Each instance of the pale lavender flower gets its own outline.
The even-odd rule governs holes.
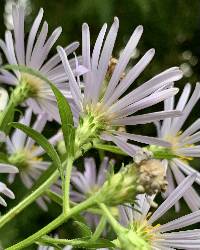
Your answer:
[[[28,189],[32,187],[35,181],[39,178],[43,171],[47,169],[51,163],[50,161],[45,161],[42,157],[45,152],[42,148],[36,145],[34,141],[23,132],[16,128],[11,137],[12,138],[6,137],[6,144],[8,156],[8,163],[17,167],[18,167],[20,177],[23,183]],[[39,132],[43,132],[42,131],[47,121],[47,113],[43,113],[38,116],[32,127],[34,129]],[[30,126],[31,122],[32,114],[32,109],[27,109],[24,116],[18,121],[21,123]],[[53,145],[57,143],[58,140],[62,139],[62,133],[58,133],[48,140]],[[42,198],[38,198],[38,202],[42,208],[46,209],[46,206]],[[15,174],[11,173],[9,176],[9,182],[12,183],[15,178]],[[0,167],[4,167],[8,164],[0,163]]]
[[[14,193],[2,182],[0,182],[0,204],[4,206],[7,206],[7,204],[4,199],[1,195],[2,194],[12,199],[16,198],[15,197]],[[16,167],[8,165],[9,164],[2,164],[4,165],[0,165],[0,173],[7,173],[12,174],[10,173],[14,174],[18,173],[18,169]]]
[[[148,211],[149,213],[150,206],[149,202],[144,195],[139,195],[137,203],[135,210],[129,205],[120,207],[121,220],[121,224],[127,227],[131,230],[132,229],[147,241],[148,241],[151,248],[149,249],[156,250],[189,249],[193,249],[197,250],[200,249],[200,229],[187,230],[183,231],[181,229],[200,222],[200,210],[194,212],[181,217],[174,220],[161,225],[154,223],[160,218],[183,196],[185,191],[190,188],[197,175],[193,174],[185,178],[180,184],[169,196],[156,210],[153,214],[149,216]]]
[[[67,98],[71,97],[68,87],[66,75],[63,66],[60,62],[60,58],[58,53],[48,60],[47,59],[51,49],[60,35],[62,30],[61,27],[56,28],[51,35],[47,38],[48,30],[48,23],[45,21],[42,26],[40,32],[39,29],[43,15],[43,9],[40,10],[31,27],[28,37],[27,44],[25,44],[24,23],[25,16],[24,7],[13,5],[12,11],[12,15],[14,27],[14,39],[11,31],[6,31],[5,36],[5,42],[0,39],[0,46],[9,64],[20,65],[26,66],[38,71],[45,76],[57,86]],[[34,95],[27,99],[25,103],[33,109],[34,113],[41,113],[45,111],[49,114],[49,118],[59,120],[59,115],[57,108],[55,97],[51,90],[50,86],[42,80],[27,73],[21,73],[18,71],[14,71],[14,74],[6,70],[2,69],[0,71],[0,82],[11,85],[18,85],[24,79],[33,89]],[[71,53],[78,47],[79,43],[75,42],[64,49],[68,56]],[[75,69],[74,59],[70,65]]]
[[[75,190],[71,190],[70,195],[71,193],[71,199],[76,202],[80,202],[86,199],[93,194],[99,190],[105,181],[106,179],[107,172],[109,165],[109,158],[105,157],[102,162],[98,170],[95,162],[94,158],[85,158],[84,161],[84,172],[82,173],[76,169],[72,172],[71,180],[71,184],[76,188],[76,192]],[[98,224],[99,220],[99,216],[91,214],[92,213],[86,213],[85,215],[87,220],[90,224],[91,226],[95,226]]]
[[[72,191],[71,195],[72,195],[74,201],[76,202],[80,202],[84,200],[89,196],[98,191],[101,186],[102,186],[106,179],[106,176],[109,164],[109,158],[105,157],[102,162],[98,171],[96,165],[94,158],[85,158],[84,161],[84,167],[85,169],[83,173],[82,173],[76,169],[72,172],[71,182],[73,185],[77,190],[78,191]]]
[[[83,77],[83,82],[84,90],[82,95],[80,84],[80,79],[75,77],[70,66],[66,52],[59,46],[58,51],[62,60],[66,73],[69,79],[70,90],[76,104],[77,112],[81,118],[91,115],[100,123],[105,125],[101,134],[102,138],[106,140],[115,141],[116,136],[120,136],[124,138],[143,143],[169,146],[169,144],[157,138],[150,137],[126,133],[117,131],[115,128],[119,126],[144,124],[163,119],[167,117],[174,117],[181,114],[177,111],[162,111],[138,115],[135,113],[162,101],[176,94],[177,88],[171,88],[171,82],[179,80],[182,76],[182,73],[178,67],[171,68],[157,75],[133,90],[128,95],[122,96],[125,92],[144,70],[151,61],[155,53],[154,49],[150,49],[139,61],[136,65],[126,72],[125,76],[122,76],[141,37],[143,30],[143,26],[138,26],[134,31],[125,48],[121,54],[118,62],[109,81],[107,76],[108,72],[110,59],[111,59],[120,21],[116,17],[106,37],[107,24],[104,24],[98,36],[92,52],[90,50],[90,32],[87,24],[83,24],[82,31],[82,50],[83,66],[89,70]]]
[[[158,137],[165,140],[170,142],[172,144],[171,149],[174,154],[178,157],[168,161],[167,177],[169,184],[168,190],[165,195],[168,196],[179,183],[188,175],[192,173],[197,173],[196,183],[200,184],[200,173],[188,164],[189,160],[193,159],[193,157],[200,157],[200,146],[198,145],[200,141],[200,119],[198,119],[191,125],[186,129],[182,132],[182,128],[190,113],[200,97],[200,85],[198,82],[192,94],[191,91],[191,87],[190,83],[185,86],[177,104],[175,106],[175,101],[174,96],[164,102],[166,111],[171,110],[177,110],[182,111],[183,115],[181,117],[164,119],[162,123],[157,122]],[[200,198],[198,194],[192,186],[185,192],[183,196],[187,204],[192,211],[198,210],[200,207]],[[180,208],[180,204],[178,203],[175,205],[177,212]]]

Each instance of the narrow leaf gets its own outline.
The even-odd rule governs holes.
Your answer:
[[[75,224],[77,226],[79,233],[81,237],[91,237],[92,233],[91,229],[85,224],[79,221],[74,221],[73,224]]]
[[[127,154],[117,147],[115,146],[102,144],[96,143],[94,144],[94,148],[106,151],[111,152],[115,154],[118,154],[127,156]]]
[[[11,122],[11,126],[13,126],[13,127],[21,130],[29,136],[41,146],[52,160],[56,167],[60,170],[61,170],[62,165],[59,157],[55,149],[54,148],[43,135],[39,133],[31,128],[23,124],[21,124],[17,122],[13,122],[12,124]]]

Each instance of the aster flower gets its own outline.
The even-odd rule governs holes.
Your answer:
[[[85,169],[83,173],[79,172],[76,168],[72,173],[71,180],[71,184],[77,189],[70,192],[72,200],[76,202],[80,202],[86,199],[91,195],[99,190],[102,186],[106,179],[107,172],[109,165],[109,158],[105,157],[102,162],[98,171],[97,168],[94,158],[85,158],[84,161],[84,167]],[[89,214],[91,213],[86,213],[86,217],[88,222],[93,226],[97,225],[99,221],[99,217],[97,215]]]
[[[191,85],[187,84],[184,88],[176,107],[174,103],[175,101],[174,96],[165,101],[165,110],[178,110],[182,111],[183,115],[181,117],[164,119],[162,123],[157,122],[158,137],[170,142],[171,144],[171,150],[173,154],[177,156],[170,160],[168,160],[167,178],[168,180],[169,186],[168,190],[165,195],[168,196],[179,183],[188,175],[192,173],[196,173],[197,175],[196,181],[200,186],[200,175],[198,171],[193,168],[189,165],[189,161],[193,159],[193,157],[200,157],[200,146],[198,145],[200,141],[200,119],[198,119],[191,125],[186,129],[182,132],[182,128],[190,113],[195,105],[199,99],[200,95],[200,85],[198,82],[192,94],[191,91]],[[198,194],[192,186],[183,196],[186,202],[192,211],[198,210],[200,207],[200,198]],[[177,211],[181,208],[178,202],[175,207]]]
[[[118,62],[115,66],[112,74],[109,67],[118,30],[119,24],[118,18],[115,18],[113,24],[105,37],[107,26],[108,25],[104,24],[97,38],[92,54],[90,51],[90,32],[87,24],[83,24],[82,31],[82,52],[83,66],[87,68],[88,72],[84,74],[83,79],[84,90],[82,95],[79,78],[74,76],[64,49],[58,46],[58,51],[62,60],[69,82],[71,93],[76,105],[77,111],[82,122],[82,126],[90,124],[88,135],[85,127],[84,131],[86,138],[92,137],[96,133],[101,134],[103,139],[115,141],[116,134],[124,138],[148,144],[163,145],[167,146],[168,143],[156,138],[142,136],[116,131],[117,126],[144,124],[163,119],[167,117],[173,117],[181,114],[177,111],[163,111],[139,115],[135,115],[135,113],[162,101],[171,96],[177,93],[177,88],[171,88],[171,82],[179,80],[182,76],[182,72],[176,67],[171,68],[159,74],[133,90],[128,94],[122,97],[125,92],[137,78],[151,61],[155,53],[154,49],[150,49],[139,61],[137,64],[124,74],[124,72],[139,41],[143,31],[143,27],[139,26],[136,28],[121,55]]]
[[[46,21],[44,22],[40,31],[39,30],[43,15],[43,9],[40,10],[34,21],[28,36],[27,44],[25,46],[24,21],[25,15],[23,6],[13,5],[12,11],[12,15],[14,27],[14,39],[11,31],[6,31],[5,36],[5,42],[0,39],[0,46],[9,64],[20,65],[26,66],[38,71],[45,76],[59,88],[65,96],[70,98],[70,94],[66,83],[67,79],[62,64],[60,64],[60,58],[58,53],[48,60],[47,59],[51,49],[60,35],[62,30],[60,26],[52,32],[49,38],[47,38],[48,30],[48,25]],[[53,94],[49,85],[40,79],[27,73],[22,73],[18,71],[14,71],[14,74],[6,70],[2,69],[0,71],[0,82],[11,85],[17,86],[21,85],[21,90],[17,97],[25,100],[19,100],[18,105],[21,101],[25,101],[26,105],[30,106],[35,113],[47,112],[49,114],[49,118],[59,119],[55,97]],[[68,55],[74,51],[79,45],[76,41],[64,49]],[[72,61],[72,67],[76,66]],[[22,92],[24,96],[19,97]]]
[[[1,195],[2,194],[12,199],[16,198],[15,197],[14,193],[2,182],[0,182],[0,204],[4,206],[7,206],[7,204],[4,199]],[[18,169],[14,166],[11,166],[7,164],[4,164],[0,166],[0,173],[7,173],[11,174],[11,173],[13,174],[18,173]]]
[[[32,187],[35,181],[40,177],[41,173],[47,169],[52,162],[46,161],[41,157],[45,153],[43,149],[35,144],[35,142],[19,129],[16,129],[12,134],[11,138],[7,137],[6,140],[6,144],[8,155],[8,163],[17,167],[18,167],[20,177],[23,183],[28,189]],[[32,127],[39,132],[42,131],[47,121],[47,113],[43,113],[38,116],[35,122]],[[18,121],[21,123],[30,126],[31,122],[32,114],[32,109],[27,109],[24,116]],[[62,138],[62,134],[59,133],[49,139],[50,144],[54,144]],[[39,197],[38,201],[42,208],[46,208],[44,201]],[[9,182],[12,183],[15,178],[15,174],[11,173],[9,176]],[[0,163],[0,167],[4,167],[8,164]]]
[[[126,206],[120,207],[121,220],[121,224],[125,226],[129,229],[135,231],[138,236],[139,236],[148,243],[150,249],[154,250],[185,249],[196,249],[196,250],[200,248],[200,230],[198,229],[189,230],[181,231],[173,231],[178,230],[194,224],[200,222],[200,210],[194,212],[181,217],[174,220],[166,223],[162,225],[154,223],[163,215],[182,197],[184,193],[192,184],[196,177],[196,175],[194,174],[187,177],[169,196],[156,210],[152,215],[148,215],[150,207],[149,203],[144,194],[139,196],[137,206],[134,208],[138,210],[133,210],[130,205]]]

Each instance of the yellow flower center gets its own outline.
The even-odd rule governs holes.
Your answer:
[[[160,226],[160,224],[153,226],[148,223],[147,219],[143,219],[145,220],[135,221],[132,226],[133,228],[137,233],[140,236],[146,241],[150,243],[152,246],[153,241],[154,241],[158,238],[159,234],[158,232],[154,232],[154,230]]]
[[[35,156],[33,156],[32,152],[34,149],[33,147],[31,150],[27,150],[27,149],[20,150],[16,152],[8,158],[9,162],[14,165],[21,169],[26,169],[30,167],[31,166],[30,162],[34,161],[41,162],[42,160],[43,159]]]
[[[180,131],[176,134],[178,135],[172,136],[174,135],[166,135],[164,138],[164,139],[172,144],[171,148],[175,155],[177,155],[177,150],[181,148],[180,147],[182,148],[187,147],[192,147],[195,145],[191,144],[185,144],[180,146],[180,138],[179,138],[182,132]],[[190,157],[187,157],[179,154],[179,156],[182,160],[187,161],[187,160],[191,160],[194,158]]]

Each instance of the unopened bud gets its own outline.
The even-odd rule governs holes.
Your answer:
[[[122,168],[118,173],[114,174],[111,176],[109,178],[104,184],[99,194],[100,202],[106,203],[107,205],[112,206],[113,206],[128,202],[133,202],[137,193],[137,177],[138,179],[137,170],[133,163]]]

